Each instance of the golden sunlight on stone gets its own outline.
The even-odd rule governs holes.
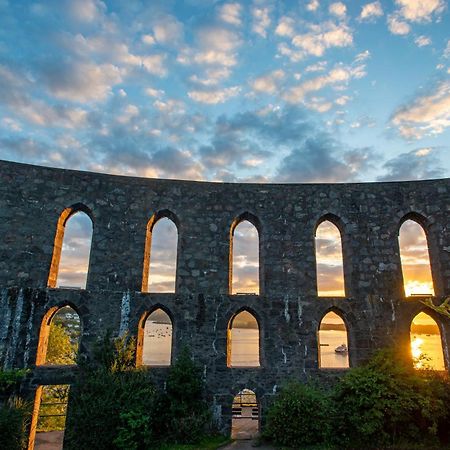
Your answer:
[[[329,221],[324,221],[317,227],[316,232],[315,244],[316,252],[317,276],[317,284],[318,296],[327,297],[344,297],[345,295],[342,248],[340,232],[336,226]]]
[[[412,220],[406,220],[400,228],[399,237],[399,242],[405,293],[405,296],[434,295],[434,291],[426,236],[422,227],[416,222]]]

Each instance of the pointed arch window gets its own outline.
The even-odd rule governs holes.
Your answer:
[[[400,254],[404,288],[406,296],[434,296],[434,287],[432,278],[427,239],[424,229],[418,222],[412,219],[407,219],[401,226],[399,232],[399,240]]]
[[[86,207],[82,205],[77,206],[65,209],[58,220],[51,265],[48,281],[48,288],[65,287],[86,289],[93,229],[93,223]]]
[[[172,213],[166,211],[155,215],[151,218],[148,224],[144,256],[144,265],[142,289],[143,292],[174,293],[176,289],[177,257],[178,241],[178,230],[176,222]]]
[[[230,292],[232,295],[239,294],[254,294],[259,295],[260,291],[260,275],[259,252],[259,234],[256,226],[248,220],[244,219],[236,222],[231,228],[230,245]]]
[[[429,368],[435,370],[444,371],[445,367],[443,349],[441,335],[438,325],[433,318],[424,312],[421,312],[412,320],[410,329],[411,349],[414,367],[420,369]]]
[[[230,321],[227,336],[227,363],[228,367],[260,367],[260,334],[258,320],[248,311],[244,310],[236,314]]]
[[[49,310],[44,317],[41,325],[40,332],[36,365],[73,365],[77,363],[78,352],[82,331],[80,318],[76,311],[68,305],[63,307],[55,307]]]
[[[316,261],[317,273],[317,288],[318,296],[323,297],[345,297],[345,289],[343,259],[341,233],[337,226],[328,220],[324,220],[317,226],[315,236]]]
[[[161,366],[171,366],[172,350],[173,328],[171,317],[163,309],[159,308],[148,315],[141,323],[138,335],[137,365],[144,365],[156,367]]]
[[[323,317],[319,327],[318,335],[319,351],[319,368],[331,368],[340,369],[349,367],[347,328],[342,318],[336,312],[330,311]]]

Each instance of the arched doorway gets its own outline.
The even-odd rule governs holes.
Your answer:
[[[232,407],[232,416],[231,439],[252,439],[258,436],[259,432],[259,407],[255,393],[251,390],[247,389],[243,389],[234,397]]]

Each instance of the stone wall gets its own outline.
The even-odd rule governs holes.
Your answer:
[[[336,371],[318,369],[317,330],[326,311],[335,310],[343,317],[348,329],[350,366],[357,365],[378,348],[392,344],[408,348],[411,320],[422,309],[436,319],[441,330],[447,369],[449,365],[450,324],[424,308],[419,299],[405,299],[398,243],[399,226],[408,218],[414,218],[422,225],[427,235],[437,304],[450,292],[450,179],[410,182],[343,184],[230,184],[136,178],[40,167],[0,161],[0,365],[4,367],[32,367],[26,388],[31,392],[36,385],[71,382],[75,368],[35,367],[40,325],[46,312],[54,306],[71,305],[79,314],[82,322],[81,355],[89,357],[95,339],[109,329],[115,334],[125,330],[136,336],[142,315],[160,306],[167,310],[173,321],[173,359],[184,344],[190,347],[196,360],[203,368],[209,397],[215,401],[216,411],[225,430],[230,426],[232,396],[244,387],[254,390],[263,409],[279,385],[286,379],[335,376]],[[87,290],[53,289],[48,286],[58,220],[66,208],[82,209],[90,215],[94,224]],[[147,224],[154,214],[171,216],[178,228],[178,254],[176,292],[172,294],[141,293]],[[250,219],[260,232],[260,295],[229,295],[230,227],[240,218]],[[346,298],[317,297],[314,235],[316,226],[324,216],[335,223],[341,231],[343,248]],[[253,313],[260,325],[261,368],[228,368],[226,356],[227,326],[234,314],[244,308]],[[150,369],[162,377],[167,369]]]

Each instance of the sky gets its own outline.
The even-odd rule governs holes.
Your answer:
[[[291,182],[342,182],[417,179],[446,177],[450,164],[450,22],[448,2],[443,0],[337,1],[314,0],[300,1],[253,0],[249,1],[214,1],[210,0],[152,1],[49,0],[45,1],[0,0],[0,159],[51,166],[139,176],[224,181]]]

